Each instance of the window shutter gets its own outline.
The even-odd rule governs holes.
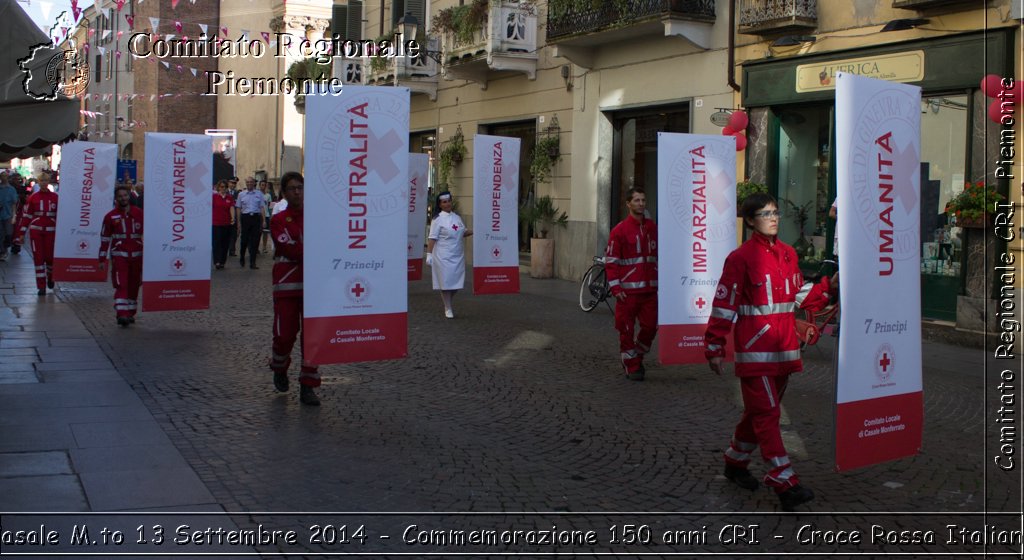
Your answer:
[[[406,4],[405,0],[392,0],[391,15],[391,24],[393,29],[398,26],[398,21],[404,14],[406,10]]]
[[[333,34],[338,34],[343,41],[350,38],[345,33],[347,20],[348,6],[336,4],[332,6],[332,17],[331,28]]]
[[[345,39],[360,40],[363,38],[363,2],[360,0],[350,0],[348,6],[348,15],[346,27],[344,29],[346,34]]]
[[[418,33],[423,34],[425,33],[429,23],[426,20],[426,0],[405,0],[405,12],[410,12],[417,18],[419,30]],[[415,38],[406,38],[410,40]]]

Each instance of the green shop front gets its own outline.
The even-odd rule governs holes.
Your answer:
[[[987,100],[978,87],[983,76],[989,73],[1008,75],[1012,62],[1013,32],[1009,31],[965,34],[780,59],[754,60],[743,65],[742,104],[750,113],[751,124],[747,160],[747,178],[768,185],[784,214],[779,236],[797,249],[804,274],[818,270],[823,259],[831,259],[842,240],[835,240],[835,221],[828,212],[836,199],[834,127],[835,73],[846,72],[917,85],[922,88],[921,119],[921,258],[922,314],[927,319],[957,322],[958,301],[963,313],[964,295],[970,291],[967,237],[972,233],[950,222],[944,210],[947,202],[964,189],[964,182],[991,179],[997,152],[985,136],[999,131],[987,120]],[[982,301],[988,299],[986,285],[976,288]]]

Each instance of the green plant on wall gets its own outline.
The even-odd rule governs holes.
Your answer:
[[[738,182],[736,186],[737,192],[736,205],[737,203],[737,217],[740,217],[740,208],[744,200],[750,195],[758,193],[768,193],[768,187],[763,184],[745,180]]]
[[[558,210],[550,196],[545,195],[534,200],[532,204],[528,204],[522,208],[519,218],[522,223],[532,225],[534,237],[542,239],[547,238],[548,232],[556,226],[567,228],[568,220],[567,214]]]
[[[394,57],[370,55],[370,69],[372,73],[376,74],[385,73],[394,63]],[[393,41],[394,37],[387,35],[383,35],[374,40],[375,44],[379,45],[383,42]]]
[[[489,0],[473,0],[464,5],[450,7],[439,11],[433,18],[431,22],[431,29],[439,33],[453,36],[457,45],[473,44],[488,18]]]
[[[305,97],[304,84],[308,81],[321,81],[331,77],[332,71],[332,61],[325,64],[319,64],[314,56],[306,59],[297,61],[291,64],[287,69],[286,74],[295,84],[295,105],[298,107],[304,107],[305,103]]]
[[[548,136],[539,140],[534,147],[533,154],[530,164],[530,175],[536,183],[549,182],[551,178],[551,172],[553,167],[561,158],[559,147],[560,143],[558,136]]]
[[[438,156],[438,183],[441,188],[450,188],[454,167],[462,161],[466,155],[467,151],[461,131],[458,131],[449,141],[441,151]]]

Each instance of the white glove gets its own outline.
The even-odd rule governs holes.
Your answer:
[[[428,266],[432,266],[432,253],[427,253],[426,256],[426,265]]]

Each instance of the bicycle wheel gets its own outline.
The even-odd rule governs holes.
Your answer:
[[[581,284],[579,298],[579,304],[581,309],[586,312],[592,311],[605,298],[603,297],[607,292],[607,282],[604,267],[596,263],[590,267],[584,275]]]

